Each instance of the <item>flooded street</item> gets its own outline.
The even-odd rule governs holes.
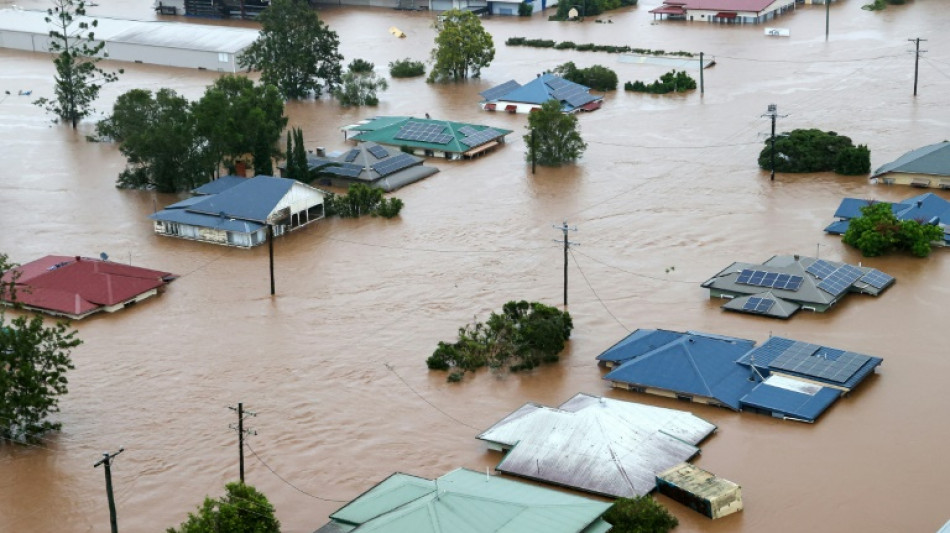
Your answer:
[[[865,177],[778,174],[774,183],[755,163],[769,129],[767,105],[778,104],[778,132],[807,127],[835,131],[870,147],[874,169],[910,150],[950,138],[950,13],[945,2],[920,0],[878,12],[861,11],[862,0],[839,1],[831,10],[831,39],[825,42],[825,6],[805,6],[767,25],[791,29],[790,38],[764,37],[764,24],[740,27],[653,21],[654,0],[579,23],[548,22],[544,16],[483,19],[496,44],[496,59],[478,81],[434,87],[419,79],[391,80],[378,108],[343,108],[331,100],[288,103],[289,126],[302,128],[308,148],[345,149],[341,126],[378,114],[441,118],[512,129],[506,145],[484,158],[458,162],[430,160],[442,172],[394,193],[406,203],[398,219],[325,220],[275,241],[276,297],[269,296],[267,247],[242,250],[154,236],[147,214],[182,197],[113,187],[126,162],[114,145],[86,142],[95,122],[87,119],[76,132],[55,124],[29,101],[52,93],[53,66],[48,56],[0,49],[0,250],[21,264],[48,254],[109,257],[181,275],[163,295],[122,312],[73,323],[85,344],[74,350],[69,392],[61,401],[63,430],[32,446],[0,445],[0,532],[106,532],[109,522],[102,468],[92,468],[105,452],[125,448],[112,467],[120,531],[145,532],[176,526],[208,495],[218,497],[239,472],[233,404],[255,412],[246,460],[247,481],[268,495],[286,532],[309,533],[324,523],[331,512],[395,471],[433,478],[460,466],[485,471],[502,458],[474,436],[528,401],[557,406],[579,391],[689,411],[719,426],[694,464],[743,486],[745,511],[714,522],[663,496],[657,498],[681,520],[677,532],[934,531],[950,518],[946,445],[950,438],[946,311],[950,296],[950,250],[938,250],[928,259],[894,257],[866,259],[823,231],[843,196],[897,201],[922,192],[908,187],[871,185]],[[593,358],[636,328],[690,329],[763,341],[773,334],[882,357],[885,363],[873,377],[811,425],[609,389]],[[705,92],[673,96],[610,92],[601,110],[578,117],[588,150],[576,166],[532,170],[524,161],[526,116],[481,112],[477,93],[513,78],[522,83],[566,61],[609,66],[625,81],[653,81],[668,69],[620,62],[617,55],[504,46],[511,35],[706,53],[717,61],[705,74]],[[579,227],[570,272],[570,307],[576,329],[561,362],[520,376],[479,372],[454,385],[424,365],[439,340],[453,341],[459,327],[517,298],[561,305],[563,254],[554,225],[564,221]],[[852,295],[827,314],[801,313],[785,322],[723,311],[699,284],[734,261],[764,261],[774,254],[818,255],[873,267],[898,278],[880,298]],[[434,42],[433,14],[366,8],[326,8],[319,14],[338,33],[347,63],[357,56],[374,62],[379,73],[396,58],[427,59]],[[125,75],[104,89],[96,108],[106,113],[118,95],[130,89],[168,87],[196,100],[215,73],[124,63]],[[149,1],[103,0],[90,15],[153,19]],[[915,37],[927,39],[917,98],[912,97]],[[387,31],[394,24],[408,36],[398,40]]]

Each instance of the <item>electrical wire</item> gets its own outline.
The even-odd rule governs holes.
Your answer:
[[[570,253],[575,265],[591,291],[604,309],[622,328],[628,332],[632,331],[622,323],[609,309],[593,287],[574,255],[573,249],[569,248]]]
[[[259,456],[259,454],[251,447],[249,443],[245,440],[244,444],[264,467],[265,467],[276,477],[289,486],[302,494],[314,499],[326,502],[339,503],[346,503],[346,500],[338,500],[317,496],[301,489],[283,477],[279,474]]]
[[[384,363],[387,369],[391,372],[412,392],[431,407],[450,419],[459,424],[477,431],[481,431],[481,429],[471,425],[451,415],[424,397],[417,391],[403,378],[395,370],[393,366],[388,363]]]

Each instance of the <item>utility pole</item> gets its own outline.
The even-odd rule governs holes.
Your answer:
[[[116,513],[111,476],[111,460],[125,450],[120,447],[119,451],[112,453],[103,453],[103,458],[94,464],[94,468],[104,464],[105,479],[106,483],[106,489],[109,507],[111,530],[112,533],[118,533]]]
[[[920,41],[927,41],[927,39],[916,38],[914,39],[908,39],[908,41],[915,43],[915,63],[914,84],[914,88],[913,95],[917,96],[918,81],[919,63],[920,54],[926,52],[926,50],[920,51]]]
[[[234,424],[229,424],[229,428],[238,432],[239,440],[239,462],[240,482],[243,484],[245,480],[244,455],[243,448],[244,446],[244,434],[258,435],[256,431],[244,429],[244,423],[245,415],[250,416],[256,416],[256,413],[248,411],[244,411],[243,404],[239,402],[237,408],[230,406],[228,408],[238,413],[238,423],[236,428]]]
[[[776,127],[776,118],[780,116],[784,118],[788,115],[777,115],[777,104],[769,104],[767,113],[762,115],[762,117],[769,117],[771,120],[771,163],[771,175],[770,180],[774,182],[775,172],[775,149]]]
[[[536,170],[537,145],[536,140],[536,127],[532,127],[531,132],[531,156],[532,174],[535,174]]]
[[[271,296],[275,295],[274,263],[273,246],[274,233],[273,232],[273,225],[268,222],[267,229],[267,237],[269,249],[269,259],[270,281],[270,292]]]
[[[565,308],[567,308],[568,302],[568,258],[569,246],[577,244],[568,240],[568,231],[578,231],[577,226],[570,227],[565,220],[561,226],[555,225],[551,226],[555,229],[563,231],[564,259],[564,275],[563,298],[563,304]],[[555,242],[559,242],[556,239]]]
[[[699,56],[700,60],[700,86],[701,96],[704,95],[704,53],[700,52]]]
[[[825,30],[826,38],[826,43],[829,39],[829,35],[830,13],[830,6],[831,0],[825,0],[826,10],[826,32]]]

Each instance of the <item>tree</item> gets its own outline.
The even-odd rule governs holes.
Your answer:
[[[614,504],[604,515],[604,520],[612,525],[611,533],[666,533],[678,525],[678,520],[665,508],[648,495],[631,498],[619,498]]]
[[[775,137],[775,172],[824,172],[838,169],[852,172],[867,167],[865,173],[870,171],[870,151],[863,145],[856,148],[849,137],[840,135],[832,131],[825,132],[817,129],[798,129],[788,133],[783,133]],[[758,159],[758,163],[761,169],[771,169],[772,141],[767,139]]]
[[[394,78],[404,78],[421,76],[425,74],[425,66],[423,62],[419,61],[414,61],[408,58],[397,60],[389,63],[390,71],[390,76]]]
[[[395,197],[389,199],[383,198],[383,190],[360,183],[356,183],[349,186],[347,194],[343,195],[328,194],[324,201],[327,216],[339,216],[343,218],[358,218],[363,215],[380,216],[388,219],[393,218],[399,214],[403,205],[403,201]]]
[[[253,487],[239,482],[226,483],[226,495],[218,501],[207,497],[195,513],[189,513],[188,519],[177,528],[168,528],[165,533],[280,533],[280,524],[274,513],[274,509],[265,496]]]
[[[7,322],[4,311],[0,308],[0,439],[29,443],[35,441],[45,432],[61,429],[61,423],[48,420],[50,414],[59,412],[58,398],[68,392],[67,371],[75,368],[69,356],[72,349],[81,344],[76,331],[68,331],[68,324],[62,321],[48,328],[39,316],[20,315]],[[16,266],[9,262],[6,254],[0,254],[0,295],[16,304],[15,277],[10,270]]]
[[[456,82],[470,77],[479,78],[481,69],[488,66],[494,58],[495,51],[491,35],[483,27],[478,17],[470,11],[452,9],[443,13],[440,18],[441,22],[437,23],[438,34],[435,39],[436,47],[432,52],[434,64],[427,81],[432,82]]]
[[[49,33],[49,51],[55,55],[53,62],[56,68],[54,99],[40,98],[34,102],[76,129],[78,122],[91,113],[91,106],[96,99],[103,84],[116,81],[118,74],[104,71],[97,66],[98,60],[108,55],[103,53],[105,42],[94,43],[94,29],[98,24],[97,20],[86,20],[85,0],[53,0],[53,7],[48,9],[45,21],[54,27]]]
[[[237,160],[250,156],[256,174],[269,175],[273,173],[272,158],[280,154],[277,146],[288,119],[283,116],[284,103],[277,89],[271,85],[255,85],[245,76],[227,75],[218,79],[193,106],[197,132],[206,142],[217,169],[222,165],[232,169]]]
[[[835,160],[834,171],[839,174],[846,175],[862,175],[870,173],[870,152],[866,145],[859,145],[855,147],[845,147],[840,150]]]
[[[861,216],[850,219],[848,229],[843,237],[843,242],[857,248],[867,257],[884,255],[896,251],[908,251],[919,257],[926,257],[931,253],[932,243],[944,239],[944,232],[939,226],[912,220],[899,221],[889,203],[871,202],[861,208]]]
[[[349,66],[348,71],[342,76],[342,86],[334,90],[333,94],[339,101],[341,105],[346,106],[378,105],[377,91],[387,90],[388,86],[386,80],[377,76],[373,70],[374,64],[357,58]]]
[[[627,82],[624,87],[625,91],[642,92],[657,94],[664,94],[672,92],[684,92],[690,90],[695,90],[697,86],[696,81],[685,71],[677,71],[673,70],[662,75],[659,79],[648,85],[641,81]]]
[[[297,180],[302,182],[309,183],[312,179],[306,152],[304,147],[303,134],[301,128],[292,128],[287,134],[286,164],[285,168],[284,177]]]
[[[127,158],[127,168],[119,175],[117,186],[125,188],[154,188],[159,192],[168,193],[190,190],[208,181],[213,173],[215,162],[211,157],[207,145],[197,131],[197,125],[188,100],[170,89],[161,89],[154,94],[145,89],[133,89],[121,95],[114,104],[112,115],[97,124],[97,134],[120,143],[119,151]]]
[[[618,83],[618,78],[615,72],[610,68],[599,65],[594,65],[590,67],[581,69],[577,68],[573,62],[567,62],[555,68],[554,73],[560,74],[564,79],[587,86],[593,89],[601,91],[616,90]]]
[[[557,100],[551,99],[544,103],[540,109],[529,114],[528,120],[530,133],[524,136],[524,140],[528,148],[527,160],[544,166],[558,166],[575,161],[581,156],[587,146],[580,135],[576,116],[562,113],[561,105]]]
[[[303,0],[273,0],[269,7],[263,11],[259,17],[262,27],[259,38],[251,45],[239,59],[239,65],[249,69],[260,70],[262,83],[276,86],[282,95],[289,99],[304,99],[312,95],[318,99],[326,88],[329,92],[341,82],[341,63],[344,57],[338,52],[339,40],[337,34],[322,22],[315,11]]]

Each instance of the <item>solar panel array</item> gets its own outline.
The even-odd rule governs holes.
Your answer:
[[[345,162],[350,163],[352,163],[358,155],[360,150],[356,149],[352,149],[346,153],[344,158]]]
[[[775,303],[774,300],[757,297],[750,297],[743,306],[743,310],[756,313],[767,313]]]
[[[377,145],[373,145],[368,148],[368,151],[377,159],[382,159],[388,156],[389,154],[388,150],[387,150],[381,146]]]
[[[469,136],[475,133],[477,133],[477,129],[469,125],[461,126],[458,130],[461,134],[465,136]]]
[[[462,143],[470,147],[473,147],[481,145],[502,135],[502,132],[489,127],[460,139]]]
[[[736,282],[742,284],[780,289],[794,291],[798,291],[803,282],[804,278],[800,276],[757,270],[743,269],[737,278]]]
[[[820,279],[826,278],[838,268],[837,266],[827,261],[818,259],[807,268],[806,271]]]
[[[362,166],[349,163],[344,163],[337,166],[325,168],[324,172],[336,175],[353,178],[358,178],[363,168]]]
[[[878,289],[882,289],[891,283],[894,279],[893,277],[875,269],[872,269],[859,280]]]
[[[552,96],[556,99],[562,101],[567,101],[571,106],[578,107],[596,99],[595,97],[589,94],[589,89],[584,86],[562,80],[566,85],[557,88],[552,92]]]
[[[393,173],[416,164],[418,160],[408,154],[402,153],[388,159],[375,163],[370,167],[382,176],[386,176]]]
[[[863,270],[851,265],[842,265],[816,285],[818,288],[823,290],[836,297],[842,294],[856,281],[864,275]]]
[[[545,82],[552,90],[556,90],[572,85],[572,82],[556,76],[552,77]]]
[[[511,80],[509,81],[480,93],[485,100],[494,100],[522,86],[518,82]]]
[[[871,359],[867,356],[851,352],[844,352],[838,355],[836,359],[831,359],[823,355],[816,346],[805,343],[797,343],[769,364],[771,368],[795,373],[838,383],[845,383],[863,366]]]
[[[404,126],[403,126],[395,136],[396,139],[424,142],[439,144],[446,144],[452,140],[454,136],[444,134],[446,127],[439,124],[425,123],[410,121]]]

